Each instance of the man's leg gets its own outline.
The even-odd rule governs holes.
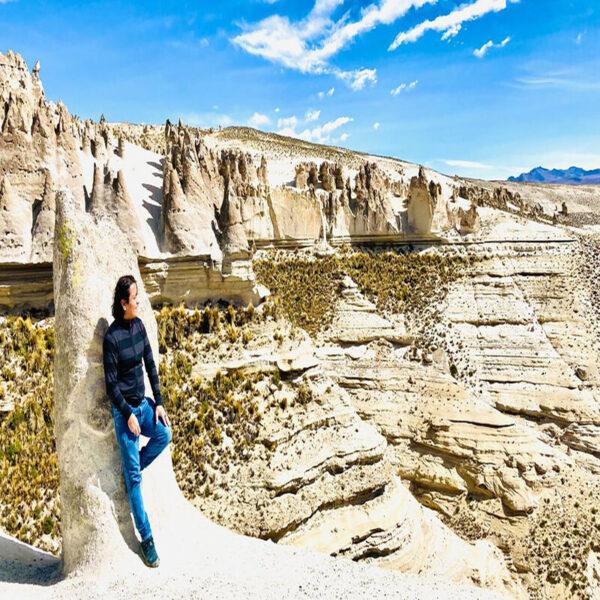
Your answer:
[[[125,419],[118,410],[113,408],[113,415],[117,440],[120,446],[123,466],[124,476],[131,509],[136,527],[143,541],[151,537],[152,533],[148,517],[144,507],[141,491],[141,481],[139,443],[139,438],[130,431]],[[140,420],[140,409],[134,409],[135,416]]]
[[[156,457],[160,454],[170,441],[172,435],[171,428],[164,425],[160,418],[155,424],[155,412],[156,404],[153,399],[148,397],[141,405],[142,415],[140,422],[140,426],[142,434],[150,439],[146,445],[140,450],[140,469],[142,470],[151,464]]]

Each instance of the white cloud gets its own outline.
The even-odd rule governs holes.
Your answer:
[[[473,54],[478,58],[483,58],[489,49],[494,48],[501,48],[507,45],[511,38],[507,36],[502,42],[495,44],[490,40],[478,49],[474,50]]]
[[[234,121],[230,115],[216,112],[208,112],[198,113],[193,112],[181,114],[182,121],[187,125],[194,127],[208,128],[212,127],[216,127],[220,125],[225,126],[233,125]],[[177,122],[179,118],[177,118],[172,122]]]
[[[377,131],[380,127],[380,123],[379,122],[375,122],[373,125],[373,129]]]
[[[580,44],[582,41],[583,37],[583,33],[579,33],[576,38],[575,41],[576,44]]]
[[[340,141],[344,142],[348,139],[349,135],[348,133],[342,133],[340,137]]]
[[[271,120],[267,115],[256,112],[252,115],[252,117],[248,120],[248,124],[252,127],[256,127],[257,128],[267,126],[271,124]]]
[[[416,41],[426,32],[431,30],[444,32],[443,39],[456,35],[460,30],[462,23],[476,19],[490,12],[498,12],[505,9],[509,3],[514,3],[520,0],[477,0],[470,4],[462,4],[454,10],[447,14],[439,16],[432,20],[428,20],[424,21],[407,31],[399,33],[390,46],[388,50],[394,50],[400,45]]]
[[[319,99],[323,99],[326,96],[330,97],[334,95],[335,89],[336,88],[332,87],[327,91],[322,91],[318,92],[318,97]]]
[[[487,51],[494,46],[493,42],[490,40],[484,44],[478,49],[474,50],[473,54],[477,57],[479,58],[483,58]]]
[[[465,160],[445,160],[444,162],[448,165],[458,167],[474,169],[488,169],[493,168],[489,165],[478,162]]]
[[[353,71],[340,71],[336,69],[332,72],[349,85],[349,87],[355,91],[362,90],[367,84],[374,85],[377,83],[376,69],[361,68]]]
[[[322,127],[322,131],[327,134],[344,125],[353,121],[354,119],[349,117],[343,116],[345,117],[339,117],[333,121],[325,123]]]
[[[278,129],[286,128],[290,128],[293,129],[297,126],[298,122],[298,120],[296,116],[290,116],[292,117],[278,119],[277,124]]]
[[[308,122],[316,121],[319,119],[321,111],[319,110],[310,110],[306,112],[305,117],[305,121]]]
[[[456,23],[458,24],[456,24],[452,26],[444,32],[441,39],[444,41],[449,40],[455,37],[460,31],[462,27],[461,24]]]
[[[297,122],[292,125],[288,124],[278,130],[278,134],[302,139],[309,141],[321,143],[325,143],[329,141],[332,133],[341,127],[353,121],[352,117],[343,116],[311,129],[307,128],[300,132],[296,131],[295,126]]]
[[[402,83],[395,88],[390,91],[391,95],[395,96],[399,95],[402,91],[409,91],[415,88],[418,83],[418,80],[415,80],[411,82],[407,84],[408,83]]]
[[[293,22],[287,17],[275,14],[253,24],[243,26],[243,32],[230,40],[249,53],[263,58],[288,68],[311,74],[331,74],[343,81],[354,90],[361,90],[368,84],[376,84],[376,70],[365,68],[346,71],[330,64],[330,60],[339,52],[353,42],[356,37],[369,31],[380,25],[389,25],[404,15],[412,8],[418,8],[428,3],[435,3],[439,0],[379,0],[363,8],[358,19],[351,22],[348,12],[336,20],[333,16],[336,10],[343,4],[345,0],[316,0],[311,11],[301,20]]]
[[[278,107],[275,108],[275,113],[279,113],[280,112],[280,108]]]
[[[552,76],[538,76],[536,77],[529,77],[517,78],[515,86],[523,89],[534,88],[561,88],[572,91],[588,91],[600,89],[600,82],[596,81],[590,81],[570,79]]]
[[[291,137],[298,137],[298,135],[295,130],[294,128],[286,127],[281,129],[280,129],[276,132],[280,135]]]

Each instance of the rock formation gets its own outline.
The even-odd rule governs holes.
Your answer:
[[[301,189],[307,187],[308,183],[309,168],[305,163],[301,163],[295,167],[295,187]]]
[[[28,233],[31,221],[31,215],[29,211],[29,205],[25,202],[21,200],[13,188],[7,175],[4,176],[0,184],[0,230],[2,233],[2,243],[5,256],[13,260],[21,260],[28,255],[30,244],[30,239]]]
[[[472,233],[478,231],[480,224],[480,220],[476,205],[472,205],[468,211],[464,211],[461,207],[458,208],[457,215],[457,221],[458,227],[461,233]]]
[[[130,240],[137,252],[143,256],[147,254],[138,216],[126,185],[123,171],[119,170],[116,177],[106,164],[102,170],[96,162],[94,166],[93,182],[88,209],[91,214],[98,218],[102,217],[113,219]]]
[[[360,168],[355,178],[355,184],[351,194],[348,189],[349,200],[348,205],[353,216],[353,232],[358,234],[398,232],[396,221],[390,205],[387,201],[387,197],[390,191],[390,183],[386,176],[381,172],[376,163],[363,163]]]
[[[40,206],[34,221],[32,233],[32,249],[31,260],[34,262],[50,262],[52,258],[55,218],[55,191],[51,173],[47,170],[45,180],[43,194],[41,199]]]
[[[409,233],[420,235],[427,235],[431,232],[431,228],[438,195],[438,188],[434,185],[428,185],[424,169],[420,167],[418,176],[411,178],[408,200],[408,209],[407,216]]]
[[[382,357],[372,355],[375,344],[384,340],[404,346],[412,342],[403,325],[396,325],[377,314],[374,306],[359,293],[356,285],[346,277],[342,302],[330,328],[324,332],[319,348],[315,348],[306,335],[286,336],[278,345],[273,336],[274,323],[262,323],[256,327],[265,338],[259,349],[237,350],[231,359],[208,365],[205,359],[194,364],[191,375],[205,377],[214,369],[253,373],[276,368],[282,384],[254,393],[253,400],[262,415],[258,434],[262,443],[248,450],[243,461],[230,458],[226,469],[216,473],[211,485],[219,494],[201,494],[197,486],[183,485],[198,507],[220,523],[247,534],[355,560],[367,561],[386,568],[447,577],[457,581],[476,581],[482,585],[523,597],[523,590],[513,580],[505,566],[500,552],[487,544],[469,545],[450,532],[429,510],[419,506],[395,473],[403,458],[395,453],[396,438],[388,436],[385,428],[377,432],[378,421],[364,418],[352,401],[360,395],[367,405],[368,394],[378,398],[377,406],[387,394],[379,390],[381,373],[377,366]],[[370,383],[360,390],[363,368],[368,362],[372,376]],[[434,367],[421,368],[424,381],[438,376]],[[298,401],[298,388],[313,397],[313,401]],[[397,422],[398,407],[389,413],[390,422]],[[193,466],[186,462],[177,468],[187,473]],[[384,369],[392,371],[397,360],[394,356]],[[352,376],[353,365],[359,366]]]
[[[171,127],[169,123],[166,129],[167,142],[169,153],[165,160],[163,172],[163,185],[161,223],[162,246],[164,250],[175,253],[206,254],[220,261],[221,253],[215,234],[216,223],[215,216],[215,208],[219,206],[222,187],[218,173],[218,166],[215,158],[200,140],[192,140],[188,131],[181,126],[177,131]]]
[[[56,184],[69,186],[78,199],[83,200],[83,178],[77,150],[74,123],[63,104],[54,105],[46,101],[39,77],[39,66],[30,74],[22,57],[9,51],[6,55],[0,54],[0,99],[2,119],[0,139],[0,178],[8,179],[9,192],[4,193],[4,208],[2,217],[5,243],[0,245],[0,260],[28,261],[32,244],[32,217],[35,201],[43,197],[47,170],[51,171]]]
[[[194,212],[187,202],[176,170],[171,167],[165,171],[161,217],[162,248],[172,253],[202,251],[204,248],[197,248],[198,233],[194,228]]]
[[[219,212],[219,225],[221,233],[221,246],[223,254],[223,265],[222,269],[224,274],[232,274],[235,263],[240,261],[246,264],[246,269],[252,269],[248,262],[251,257],[250,250],[245,230],[243,226],[239,200],[231,191],[232,181],[228,177],[225,181],[224,199]]]

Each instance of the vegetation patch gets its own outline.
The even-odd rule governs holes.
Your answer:
[[[58,553],[61,545],[60,530],[60,510],[58,496],[59,472],[55,446],[53,415],[53,377],[54,327],[43,322],[33,323],[30,318],[10,317],[0,322],[0,399],[14,403],[14,409],[4,415],[0,423],[0,527],[20,540],[51,552]]]
[[[240,371],[226,374],[220,372],[210,381],[205,382],[198,378],[191,377],[191,363],[182,351],[176,351],[163,362],[160,369],[161,391],[172,425],[172,457],[176,478],[182,491],[190,498],[211,495],[217,475],[228,473],[231,464],[246,458],[256,444],[262,415],[258,407],[259,390],[261,382],[269,381],[269,375],[265,373],[246,374]]]
[[[257,280],[268,288],[277,298],[284,314],[291,323],[305,329],[312,337],[332,322],[340,282],[343,276],[338,258],[333,256],[311,260],[299,257],[292,257],[277,261],[274,256],[254,263],[254,269]]]
[[[434,323],[439,316],[439,305],[447,293],[450,284],[460,276],[473,259],[469,257],[436,253],[404,253],[395,251],[369,252],[346,249],[336,255],[320,258],[289,256],[279,259],[277,253],[255,262],[254,269],[258,281],[268,287],[278,299],[284,314],[293,324],[303,328],[313,337],[330,324],[334,314],[341,280],[346,274],[357,283],[361,291],[384,313],[404,314],[410,330],[424,336],[424,346],[431,346],[431,340],[427,339],[427,325]]]

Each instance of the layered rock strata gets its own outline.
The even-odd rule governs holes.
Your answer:
[[[269,370],[281,373],[281,386],[263,389],[254,399],[263,416],[258,434],[261,443],[248,451],[244,461],[230,460],[226,469],[216,473],[212,486],[216,494],[194,493],[194,503],[218,522],[250,535],[274,540],[282,544],[310,548],[335,556],[373,563],[385,568],[445,577],[457,581],[470,581],[522,597],[522,590],[506,568],[501,553],[488,543],[467,544],[443,525],[433,512],[419,504],[396,475],[397,466],[390,459],[390,439],[358,414],[351,400],[352,395],[336,384],[329,369],[331,351],[352,362],[357,358],[351,345],[346,352],[338,347],[314,348],[306,336],[296,334],[295,341],[287,332],[281,345],[274,344],[271,332],[279,324],[260,324],[260,352],[254,343],[215,367],[229,371],[253,373]],[[379,322],[371,324],[370,340],[378,328],[383,337],[407,343],[405,331],[380,317]],[[192,367],[193,376],[209,377],[215,373],[213,367],[204,361]],[[306,404],[293,399],[300,389],[314,399]],[[363,306],[364,314],[373,314],[369,306]]]

